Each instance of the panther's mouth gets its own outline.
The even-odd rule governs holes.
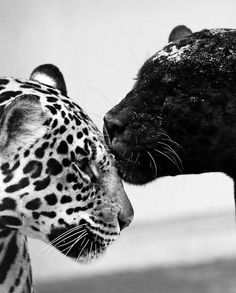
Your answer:
[[[126,140],[122,139],[122,135],[111,137],[108,132],[104,123],[104,128],[103,130],[106,143],[111,151],[115,156],[117,163],[118,172],[120,176],[124,181],[135,184],[145,184],[159,177],[167,175],[176,175],[183,172],[183,167],[181,157],[182,153],[182,149],[180,145],[163,132],[161,133],[157,133],[154,137],[145,139],[144,143],[137,138],[134,142],[131,138],[127,144]]]
[[[132,140],[127,141],[122,138],[122,136],[118,137],[118,136],[111,137],[108,132],[105,124],[104,123],[103,132],[106,144],[114,155],[118,158],[122,159],[122,157],[124,157],[126,152],[128,151],[132,152],[133,150],[134,152],[143,150],[145,148],[145,144],[143,142],[142,144],[140,143],[138,144],[136,140],[135,144]],[[146,147],[149,148],[150,148],[150,144],[147,144]]]
[[[86,263],[91,261],[96,258],[100,257],[104,252],[110,243],[115,240],[114,236],[110,238],[106,238],[102,237],[100,232],[98,228],[93,228],[89,223],[84,220],[82,220],[78,226],[72,225],[74,226],[66,227],[54,228],[48,236],[50,243],[63,254],[72,258],[79,262]]]

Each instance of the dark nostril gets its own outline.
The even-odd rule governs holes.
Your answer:
[[[107,113],[104,118],[104,135],[109,137],[110,142],[112,142],[112,141],[117,134],[117,133],[121,132],[124,127],[123,123],[118,119],[113,117],[111,114]]]
[[[119,227],[120,225],[120,230],[122,230],[127,227],[128,227],[132,220],[133,219],[124,219],[120,217],[118,217]]]
[[[122,230],[127,227],[129,226],[132,221],[134,217],[134,211],[132,206],[129,201],[128,199],[126,204],[125,209],[122,210],[118,215],[118,221],[120,228],[120,230]]]
[[[124,190],[120,193],[120,197],[121,203],[122,203],[120,212],[118,214],[118,222],[121,230],[129,226],[132,221],[134,217],[134,211],[132,206]]]

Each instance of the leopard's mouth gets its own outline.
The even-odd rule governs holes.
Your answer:
[[[114,236],[110,238],[108,237],[102,237],[101,234],[96,232],[97,228],[91,227],[89,223],[83,220],[79,225],[73,225],[68,227],[53,228],[48,237],[48,239],[51,245],[52,245],[62,253],[74,259],[78,262],[87,263],[101,256],[105,251],[109,244],[115,240]]]

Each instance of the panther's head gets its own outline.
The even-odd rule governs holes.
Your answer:
[[[145,62],[139,71],[136,82],[133,88],[124,99],[107,113],[104,119],[104,133],[111,150],[115,155],[118,162],[119,173],[126,181],[136,184],[143,184],[163,175],[176,175],[182,173],[195,173],[220,171],[236,177],[236,161],[235,152],[236,130],[236,53],[236,30],[225,29],[211,30],[204,30],[200,32],[191,34],[190,30],[183,26],[179,26],[180,32],[175,28],[170,35],[170,43]]]
[[[124,190],[120,179],[116,171],[114,158],[108,150],[101,134],[93,123],[77,104],[67,97],[65,83],[61,73],[54,65],[43,65],[34,70],[31,76],[31,80],[0,79],[0,109],[2,114],[0,126],[0,229],[15,229],[29,236],[39,238],[49,242],[63,253],[80,261],[91,259],[101,254],[110,243],[116,239],[122,229],[130,224],[133,217],[133,210]]]

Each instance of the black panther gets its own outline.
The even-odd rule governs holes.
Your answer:
[[[176,27],[172,32],[169,38],[170,42],[163,48],[146,61],[138,72],[137,79],[132,89],[121,102],[112,108],[104,117],[104,132],[107,144],[117,159],[117,165],[121,176],[125,181],[135,184],[144,184],[162,176],[184,174],[197,174],[207,172],[223,172],[236,181],[236,29],[220,29],[204,30],[194,33],[186,27],[180,26],[182,31],[178,35]]]

